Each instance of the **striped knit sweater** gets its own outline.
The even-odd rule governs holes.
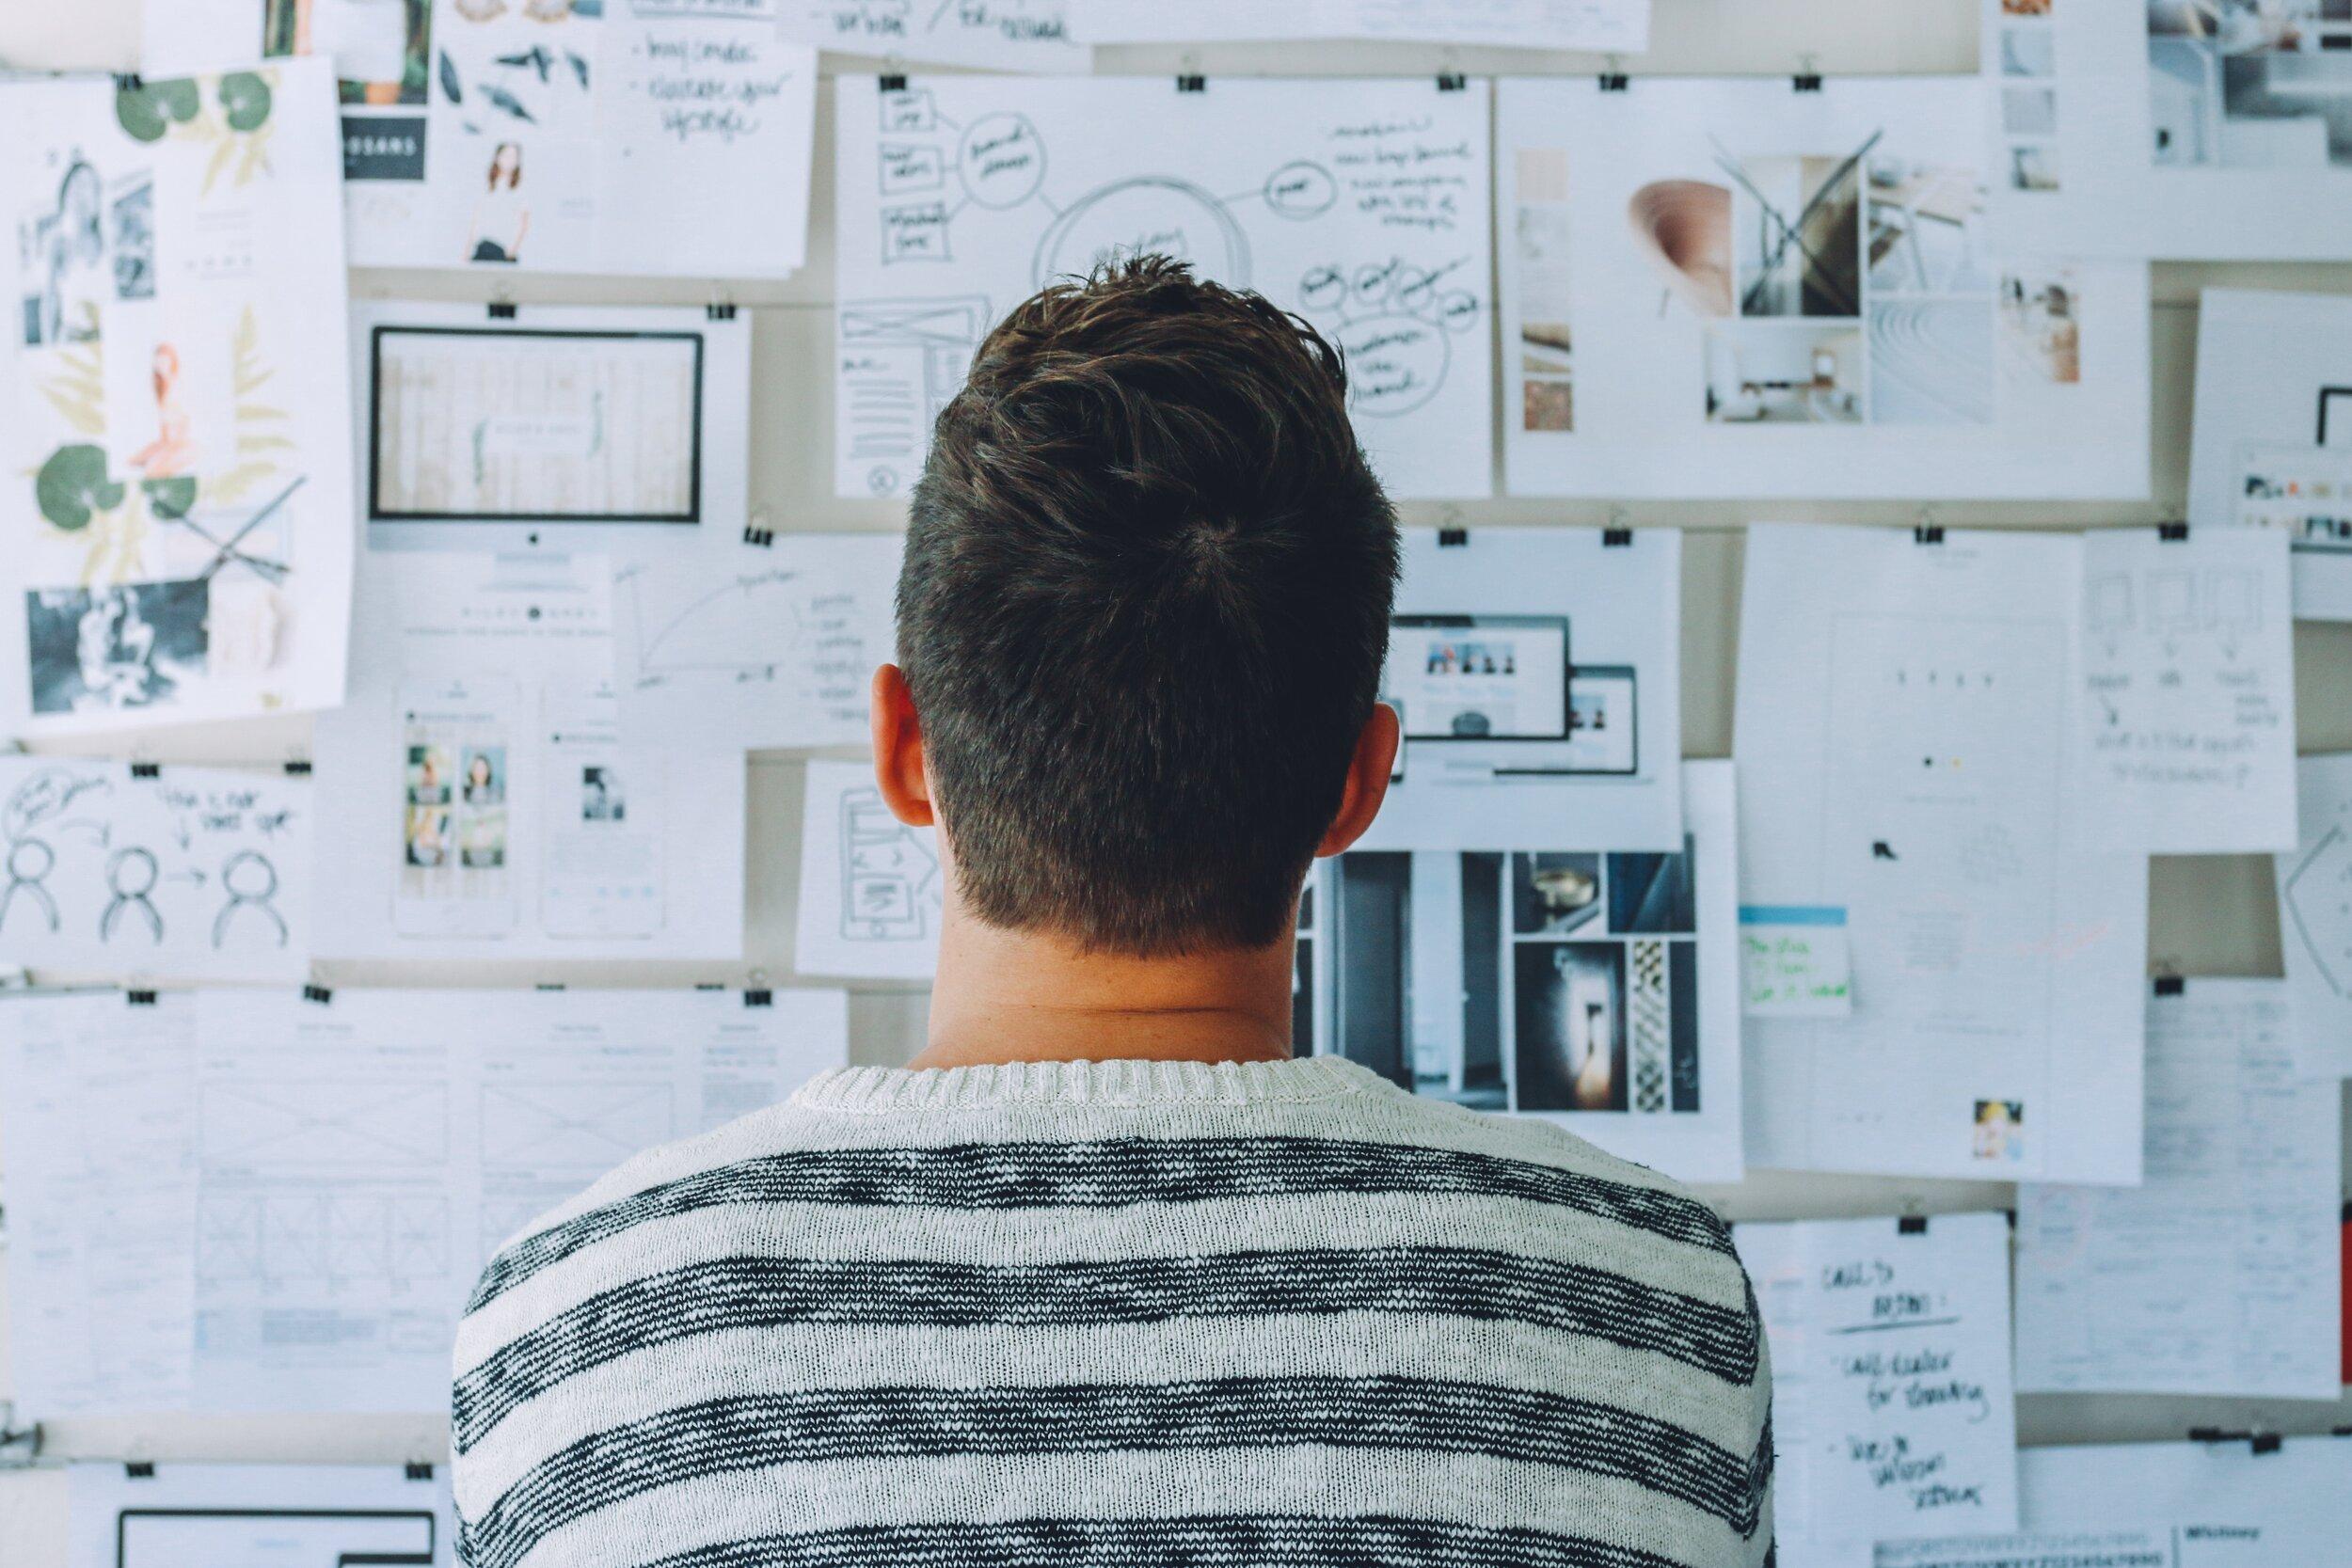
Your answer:
[[[1721,1568],[1771,1561],[1769,1370],[1752,1295],[1719,1218],[1667,1181],[1544,1124],[1486,1117],[1405,1095],[1359,1067],[1332,1058],[1240,1066],[1117,1062],[911,1071],[854,1068],[819,1077],[787,1103],[633,1161],[501,1251],[471,1298],[456,1349],[453,1434],[463,1560],[473,1568],[860,1568],[864,1564],[1101,1568]]]

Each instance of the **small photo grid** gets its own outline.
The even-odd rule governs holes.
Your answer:
[[[414,723],[403,753],[403,889],[411,897],[492,897],[503,892],[509,836],[507,751],[502,743],[458,741],[419,731]]]
[[[1998,16],[1992,19],[1998,79],[2000,131],[2005,177],[2012,190],[2053,193],[2060,189],[2058,44],[2053,0],[2000,0]]]
[[[2242,443],[2236,455],[2235,521],[2239,524],[2285,531],[2297,557],[2352,558],[2352,448],[2311,446],[2271,442]]]
[[[1518,200],[1515,223],[1521,291],[1518,325],[1523,427],[1527,432],[1565,433],[1575,429],[1569,217],[1566,150],[1558,148],[1521,149],[1517,157]]]
[[[1482,1110],[1533,1113],[1692,1114],[1699,1110],[1698,952],[1693,858],[1687,845],[1683,853],[1534,852],[1372,852],[1341,857],[1325,885],[1330,961],[1328,1028],[1332,1048],[1412,1092]]]
[[[1915,160],[1888,150],[1883,129],[1850,147],[1803,154],[1724,158],[1731,189],[1661,182],[1635,197],[1636,229],[1649,235],[1642,248],[1707,320],[1705,417],[1720,424],[1981,424],[1993,420],[1995,403],[1995,280],[1989,258],[1985,189],[1977,167]]]

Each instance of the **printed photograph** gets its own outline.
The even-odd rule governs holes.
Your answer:
[[[1601,856],[1589,853],[1520,853],[1513,856],[1513,929],[1517,934],[1566,935],[1590,924],[1601,914]]]
[[[2036,144],[2011,145],[2007,151],[2009,179],[2012,188],[2026,191],[2049,192],[2060,189],[2060,159],[2056,146]]]
[[[1625,1005],[1627,947],[1612,942],[1519,942],[1514,951],[1517,1102],[1521,1111],[1584,1112],[1625,1111],[1629,1102]]]
[[[463,748],[459,810],[456,818],[460,863],[470,870],[504,866],[507,852],[506,752],[502,745],[476,745]]]
[[[262,54],[266,56],[331,55],[343,77],[339,89],[342,103],[373,106],[425,103],[430,43],[431,0],[263,0]]]
[[[1802,321],[1729,321],[1709,323],[1706,331],[1706,419],[1714,423],[1860,423],[1864,419],[1865,354],[1863,334],[1852,321],[1813,325]]]
[[[1502,962],[1509,939],[1503,925],[1504,857],[1499,853],[1368,852],[1344,855],[1333,865],[1332,896],[1339,927],[1333,951],[1331,1036],[1346,1056],[1410,1092],[1487,1111],[1506,1109]]]
[[[2001,283],[1999,326],[2002,374],[2013,380],[2028,384],[2075,385],[2081,380],[2078,286],[2072,272],[2063,268],[2037,276],[2010,275]]]
[[[410,743],[406,750],[406,798],[408,805],[444,807],[452,803],[456,769],[451,750],[439,743]]]
[[[1891,299],[1870,307],[1871,387],[1870,418],[1876,423],[1918,425],[1989,423],[1994,416],[1994,310],[1986,297]]]
[[[1516,220],[1520,282],[1519,330],[1525,428],[1531,431],[1573,431],[1574,423],[1571,277],[1566,153],[1563,148],[1533,148],[1520,150],[1517,161],[1519,203]]]
[[[109,252],[109,196],[96,165],[77,156],[49,172],[28,176],[25,183],[39,193],[18,215],[21,341],[29,348],[96,341],[107,298],[116,292]]]
[[[2341,0],[2146,0],[2153,162],[2159,166],[2306,168],[2352,166],[2352,7]]]
[[[1869,143],[1849,154],[1744,158],[1730,166],[1734,177],[1733,230],[1741,245],[1736,261],[1740,317],[1855,317],[1861,313],[1862,168]]]
[[[210,582],[200,578],[119,584],[95,589],[41,589],[25,594],[32,712],[56,714],[148,707],[171,701],[183,686],[205,676],[209,666],[208,617]]]
[[[1608,855],[1608,928],[1612,933],[1632,935],[1688,934],[1696,932],[1695,853],[1687,842],[1681,853],[1647,852],[1620,852]]]
[[[589,765],[582,768],[580,815],[584,822],[617,823],[627,821],[627,798],[615,769],[606,765]]]
[[[446,806],[412,805],[405,812],[405,863],[411,868],[431,869],[448,865],[452,855],[451,813]]]
[[[2004,75],[2013,77],[2046,78],[2055,75],[2055,33],[2044,27],[2003,27],[1999,39],[2001,70]]]
[[[2010,135],[2045,137],[2056,135],[2058,127],[2057,92],[2052,87],[2010,86],[2003,89],[2002,100],[2003,131]]]
[[[1973,1157],[1979,1161],[2015,1164],[2026,1159],[2024,1105],[2017,1101],[1979,1101],[1975,1102],[1974,1132],[1972,1148]]]
[[[1868,161],[1869,292],[1873,299],[1902,295],[1986,295],[1991,290],[1986,195],[1977,167],[1921,163],[1883,155]]]

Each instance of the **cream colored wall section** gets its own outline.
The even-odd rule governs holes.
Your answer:
[[[787,284],[728,291],[755,323],[751,499],[777,530],[897,529],[899,508],[831,496],[830,97],[821,97],[810,267]],[[1632,72],[1776,74],[1811,67],[1828,74],[1974,71],[1978,0],[1656,0],[1655,51],[1622,63]],[[490,966],[330,965],[320,977],[334,985],[676,984],[751,977],[790,983],[802,757],[762,752],[751,761],[750,903],[746,965]],[[1695,756],[1729,755],[1741,545],[1738,528],[1753,519],[1911,525],[1916,505],[1645,502],[1625,508],[1627,522],[1687,528],[1684,591],[1685,752]],[[1937,505],[1935,520],[1953,525],[2074,529],[2180,516],[2186,478],[2198,290],[2209,283],[2352,293],[2352,266],[2160,266],[2155,274],[2153,500],[2138,506]],[[445,1446],[444,1423],[433,1418],[162,1418],[60,1423],[51,1434],[55,1456],[381,1461],[437,1456]],[[2153,873],[2152,958],[2191,974],[2264,975],[2280,972],[2276,910],[2265,859],[2158,860]],[[1392,46],[1313,45],[1104,51],[1105,73],[1366,73],[1592,71],[1603,63],[1590,56]],[[2197,1425],[2313,1432],[2352,1421],[2352,1404],[2035,1395],[2020,1401],[2020,1440],[2036,1444],[2179,1437]],[[2009,1187],[1764,1173],[1709,1195],[1734,1218],[1825,1216],[2008,1206]],[[128,69],[134,62],[137,0],[0,3],[0,63],[25,69]],[[2352,624],[2296,628],[2301,751],[2352,750]],[[62,1488],[47,1477],[0,1486],[0,1568],[61,1562]],[[277,762],[307,747],[307,724],[298,721],[151,737],[139,753],[156,760]],[[919,990],[868,987],[852,1002],[853,1052],[860,1061],[901,1062],[919,1045],[926,1007]],[[1407,522],[1476,527],[1613,521],[1608,504],[1496,500],[1406,507]],[[718,296],[711,285],[682,281],[612,283],[524,277],[508,279],[518,301],[704,304]],[[356,294],[407,298],[479,298],[478,282],[461,276],[372,272],[355,277]]]

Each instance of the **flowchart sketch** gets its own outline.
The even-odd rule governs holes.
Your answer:
[[[1310,321],[1347,356],[1356,428],[1376,470],[1396,496],[1482,495],[1490,492],[1491,341],[1487,88],[1484,82],[1216,80],[1196,93],[1161,80],[1008,80],[923,76],[886,89],[871,79],[842,79],[836,103],[838,309],[835,492],[846,497],[903,495],[919,474],[933,417],[961,382],[973,347],[993,321],[1041,288],[1123,259],[1154,253],[1188,262],[1205,278],[1257,291]]]
[[[2297,767],[2299,833],[2295,851],[2274,857],[2285,967],[2293,996],[2297,1069],[2304,1078],[2332,1080],[2352,1077],[2352,753],[2305,757]]]
[[[614,584],[615,664],[624,730],[644,744],[712,744],[721,740],[744,749],[859,744],[868,736],[868,691],[875,668],[893,656],[894,597],[903,543],[898,535],[734,534],[708,528],[616,567]]]
[[[809,763],[804,801],[795,971],[809,975],[864,978],[928,978],[936,967],[946,875],[934,830],[902,825],[889,813],[867,765],[818,760]]]
[[[0,950],[26,967],[126,977],[298,982],[309,971],[313,786],[309,776],[24,756],[0,757]]]
[[[1073,39],[1073,13],[1082,13],[1094,0],[787,0],[783,8],[785,34],[796,41],[827,51],[1010,71],[1055,72],[1086,71],[1092,64],[1091,48]]]

